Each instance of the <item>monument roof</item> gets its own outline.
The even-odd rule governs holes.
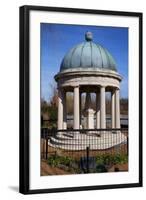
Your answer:
[[[83,70],[86,69],[90,68],[95,69],[97,68],[102,70],[103,69],[117,71],[116,66],[115,60],[114,59],[107,49],[100,45],[93,42],[93,38],[92,33],[88,31],[85,35],[85,42],[83,42],[77,45],[68,51],[64,57],[61,64],[60,68],[60,72],[62,72],[65,70],[73,69],[77,69],[77,70],[82,68]]]

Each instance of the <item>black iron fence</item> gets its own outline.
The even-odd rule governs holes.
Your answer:
[[[128,129],[86,129],[72,130],[74,129],[61,130],[42,128],[41,131],[41,158],[47,160],[49,165],[62,168],[66,170],[71,170],[75,173],[87,173],[96,171],[97,172],[104,172],[112,166],[121,165],[125,164],[127,166],[126,169],[121,169],[120,171],[128,170]],[[119,171],[119,167],[115,167],[114,171]]]

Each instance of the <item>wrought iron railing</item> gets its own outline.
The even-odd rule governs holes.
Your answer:
[[[96,167],[96,163],[102,161],[102,164],[110,166],[117,163],[123,163],[128,162],[128,129],[79,129],[75,130],[73,129],[61,130],[42,128],[41,131],[41,158],[46,160],[51,159],[55,159],[59,157],[67,159],[68,158],[72,160],[74,164],[79,166],[75,168],[80,168],[84,172],[88,172],[92,169]],[[65,160],[61,162],[66,162]],[[63,165],[65,165],[61,163]]]

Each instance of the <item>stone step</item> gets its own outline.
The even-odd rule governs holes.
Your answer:
[[[51,137],[50,139],[50,143],[51,142],[55,144],[61,144],[59,145],[63,144],[61,145],[69,144],[73,145],[86,144],[92,144],[96,145],[101,144],[99,145],[106,144],[116,145],[116,144],[121,142],[125,140],[124,138],[118,139],[112,139],[114,138],[108,139],[110,138],[98,140],[91,139],[87,139],[85,140],[81,139],[65,140],[59,140],[55,138]]]
[[[65,140],[63,135],[59,135],[61,136],[59,138],[53,137],[50,138],[49,145],[58,148],[66,149],[70,150],[69,149],[73,150],[73,149],[77,150],[82,149],[86,149],[87,146],[90,146],[92,150],[93,149],[105,149],[113,147],[122,143],[126,143],[127,139],[124,135],[120,133],[119,134],[115,134],[109,133],[111,134],[105,134],[101,135],[101,137],[90,136],[83,134],[76,134],[74,138],[72,139],[69,138],[67,141],[67,137],[66,135]]]
[[[72,140],[74,138],[74,134],[76,133],[62,133],[64,132],[56,134],[55,138],[59,140]]]
[[[88,134],[84,134],[76,133],[72,138],[67,136],[68,135],[60,134],[59,134],[54,137],[51,137],[57,139],[55,140],[71,141],[71,142],[75,140],[76,142],[76,140],[80,141],[78,140],[87,141],[89,140],[94,141],[92,140],[96,141],[98,141],[105,140],[103,141],[109,140],[107,141],[111,140],[115,140],[126,137],[121,133],[116,134],[110,133],[106,133],[102,134],[99,136],[100,135]]]
[[[64,145],[60,144],[62,145],[56,144],[58,145],[54,144],[53,144],[49,142],[48,145],[52,147],[61,149],[66,150],[74,150],[72,151],[86,150],[87,147],[90,147],[90,150],[105,150],[109,149],[113,147],[116,148],[121,147],[119,146],[125,142],[122,142],[116,145],[108,145],[110,144],[98,145],[91,144],[89,145],[86,144],[82,145],[84,144],[80,145],[82,144],[78,145],[73,145],[69,144],[71,145],[67,144]]]

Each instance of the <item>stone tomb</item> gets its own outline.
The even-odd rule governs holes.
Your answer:
[[[106,129],[106,92],[111,92],[111,127],[120,129],[120,83],[122,79],[120,75],[117,71],[117,67],[115,62],[112,56],[107,49],[98,44],[93,42],[93,37],[91,32],[87,32],[85,35],[85,41],[77,45],[70,50],[64,57],[61,64],[60,71],[55,76],[55,80],[57,81],[58,91],[58,130],[66,130],[67,128],[66,98],[66,92],[72,92],[74,101],[73,102],[73,129],[81,129],[83,126],[81,119],[81,97],[82,93],[86,93],[86,100],[84,113],[83,115],[86,119],[86,129]],[[49,145],[63,149],[80,150],[86,149],[87,146],[90,146],[90,149],[106,149],[122,143],[127,139],[119,130],[116,134],[111,132],[102,132],[99,138],[99,134],[92,134],[92,131],[84,133],[74,132],[73,133],[69,132],[64,133],[60,131],[56,137],[52,137],[49,142]],[[96,93],[96,111],[91,106],[91,97],[90,93]],[[94,127],[94,115],[96,115],[96,124]]]

